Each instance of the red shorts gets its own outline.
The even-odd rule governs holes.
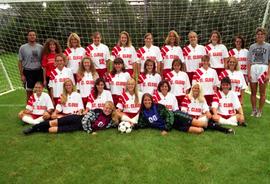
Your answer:
[[[234,115],[224,115],[218,114],[219,116],[225,119],[228,119],[232,117]]]
[[[218,77],[221,73],[222,72],[226,69],[222,68],[212,68],[216,70]]]
[[[115,106],[116,106],[118,102],[121,95],[116,95],[112,94],[113,101]]]
[[[165,75],[173,70],[170,69],[163,69],[162,74],[163,79],[165,77],[163,76],[167,76]]]
[[[204,95],[204,96],[209,107],[213,106],[212,105],[213,97],[215,95]]]
[[[186,72],[189,78],[191,84],[192,84],[193,74],[194,76],[195,72]]]
[[[53,99],[55,106],[60,102],[60,98],[59,97],[57,98],[53,98]]]
[[[129,73],[132,78],[133,76],[133,69],[125,69],[125,71]]]
[[[107,69],[105,68],[103,69],[96,69],[97,72],[99,76],[99,78],[105,78],[105,73],[106,75]]]
[[[134,118],[138,113],[134,113],[124,112],[122,112],[130,118]]]
[[[88,97],[83,97],[82,99],[84,107],[85,109],[86,107],[86,105],[88,101]]]
[[[44,115],[41,115],[31,114],[31,117],[34,119],[36,119]]]
[[[181,96],[176,96],[176,97],[178,104],[179,109],[181,109],[180,106],[181,108],[181,104],[183,100],[185,97],[185,95]]]

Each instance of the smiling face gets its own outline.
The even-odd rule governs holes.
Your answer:
[[[70,41],[72,49],[73,48],[77,48],[79,44],[78,40],[74,37],[71,37]]]
[[[147,35],[149,36],[145,37],[144,42],[145,40],[145,44],[148,48],[149,47],[153,44],[153,40],[152,35]]]
[[[55,59],[55,63],[56,67],[60,70],[62,70],[65,65],[65,62],[63,57],[59,56],[58,55]]]
[[[102,39],[100,34],[98,34],[92,37],[93,42],[95,45],[99,45],[101,43],[101,39]]]
[[[164,83],[160,88],[161,93],[165,96],[166,96],[169,90],[169,87],[167,83]]]
[[[219,38],[218,39],[218,34],[217,33],[213,33],[211,36],[211,43],[214,45],[218,44]]]
[[[198,38],[196,33],[190,33],[188,37],[189,39],[190,44],[193,46],[197,45],[198,42]]]
[[[202,64],[203,68],[208,69],[210,63],[209,59],[203,57],[201,61],[202,61]]]
[[[193,97],[196,98],[198,97],[200,92],[200,88],[198,84],[197,84],[193,86],[192,89]]]
[[[258,31],[256,35],[256,39],[257,43],[263,43],[265,40],[265,35],[262,31]]]
[[[70,80],[64,83],[65,90],[66,88],[67,93],[71,94],[73,90],[73,84],[71,80]]]
[[[231,57],[228,62],[229,69],[232,71],[234,71],[237,65],[238,64],[236,59],[233,57]]]
[[[83,66],[86,71],[90,71],[91,63],[92,62],[88,59],[84,59],[83,62]]]
[[[178,62],[174,62],[173,66],[173,70],[176,70],[174,71],[179,72],[181,68],[181,64]]]
[[[146,69],[147,73],[152,73],[154,68],[154,66],[153,62],[146,62]]]
[[[103,82],[99,82],[96,86],[98,93],[102,93],[104,89],[105,85]]]
[[[121,72],[123,67],[123,64],[121,63],[114,63],[114,67],[117,73]]]
[[[50,52],[54,53],[56,49],[56,44],[54,42],[50,42],[49,47]]]
[[[110,105],[107,103],[106,102],[103,108],[103,113],[107,116],[111,114],[112,114],[113,109],[112,109],[111,105]]]
[[[170,32],[169,35],[169,43],[170,45],[174,45],[176,41],[176,35],[172,32]]]
[[[231,85],[228,83],[222,83],[221,86],[222,90],[224,94],[228,94],[229,90],[230,92]]]
[[[41,95],[43,90],[43,86],[39,83],[36,83],[34,87],[34,90],[38,97],[39,96]]]
[[[133,79],[129,79],[127,82],[127,91],[132,94],[135,92],[136,81]]]
[[[27,36],[28,42],[32,43],[36,42],[36,33],[34,31],[30,31],[32,32],[29,32]]]
[[[150,109],[152,105],[153,102],[152,101],[150,97],[146,95],[145,97],[144,95],[143,102],[144,106],[146,109]]]
[[[126,46],[128,39],[126,34],[121,34],[120,37],[120,43],[124,46]]]
[[[236,38],[235,43],[236,49],[239,49],[240,50],[242,46],[242,40],[240,38]]]

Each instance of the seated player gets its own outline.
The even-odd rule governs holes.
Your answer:
[[[19,112],[18,117],[24,122],[30,124],[37,124],[41,122],[50,118],[50,116],[54,109],[50,96],[46,93],[42,92],[44,87],[43,88],[43,84],[40,82],[36,82],[35,86],[34,87],[34,92],[30,97],[27,103],[26,109]]]
[[[221,124],[237,126],[238,124],[240,125],[247,126],[244,122],[244,117],[243,110],[241,106],[240,102],[235,92],[231,91],[231,81],[229,77],[226,77],[221,80],[221,87],[220,91],[217,92],[213,98],[212,108],[213,116],[213,120]]]
[[[63,88],[64,88],[58,103],[57,104],[55,110],[52,115],[51,118],[54,119],[62,117],[68,115],[72,114],[76,114],[80,115],[82,114],[84,109],[82,100],[81,96],[77,91],[76,93],[76,88],[73,84],[72,80],[71,79],[67,79],[64,81]]]

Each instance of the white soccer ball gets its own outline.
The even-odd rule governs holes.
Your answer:
[[[123,121],[119,123],[118,130],[119,131],[122,133],[130,133],[132,131],[132,127],[130,123],[125,121]]]

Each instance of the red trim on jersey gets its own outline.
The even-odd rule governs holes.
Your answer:
[[[166,54],[169,50],[170,49],[166,46],[163,46],[161,49],[161,54],[163,58],[167,55]]]
[[[144,82],[146,78],[146,75],[143,73],[141,73],[138,77],[138,84],[140,84]]]
[[[194,77],[193,75],[193,80],[197,80],[195,81],[199,82],[201,78],[204,73],[202,70],[198,69],[195,71]]]
[[[219,103],[219,101],[222,97],[220,93],[220,91],[218,91],[218,93],[217,91],[213,97],[213,102],[215,102]]]
[[[112,55],[116,57],[117,57],[118,53],[121,51],[121,47],[117,45],[118,46],[115,46],[112,50]]]
[[[143,57],[142,56],[145,52],[144,48],[142,46],[139,50],[138,48],[137,55],[137,57],[139,58]]]
[[[210,44],[209,44],[205,46],[206,53],[208,54],[212,49],[210,46]]]
[[[264,72],[259,76],[258,81],[259,84],[264,84],[265,83],[265,79],[267,75],[267,71]]]
[[[57,72],[55,68],[53,71],[52,69],[52,71],[49,77],[50,77],[50,80],[54,80],[57,75]]]
[[[234,56],[235,54],[235,53],[232,48],[230,51],[229,49],[229,56]]]
[[[93,45],[89,45],[85,50],[86,50],[86,54],[87,56],[91,56],[91,51],[95,49],[91,46]]]
[[[191,102],[191,101],[188,96],[187,94],[182,101],[181,106],[182,107],[188,108],[188,106]]]
[[[129,99],[129,98],[124,89],[123,90],[123,91],[119,100],[119,104],[120,103],[124,106]]]
[[[221,80],[226,77],[228,77],[229,73],[228,75],[228,72],[225,70],[221,72],[219,76],[219,80]]]
[[[68,56],[71,52],[72,52],[70,48],[68,48],[64,51],[64,55]]]
[[[28,101],[27,104],[27,105],[32,106],[34,105],[32,104],[36,101],[34,95],[34,94],[30,96]]]
[[[114,77],[114,75],[110,73],[109,73],[106,78],[107,83],[108,82],[111,82],[113,77]]]
[[[89,101],[87,102],[93,103],[95,99],[94,98],[93,94],[91,93],[90,93],[87,100]]]
[[[187,46],[183,48],[183,54],[184,56],[188,56],[188,55],[191,51],[189,47]]]
[[[171,79],[172,79],[174,75],[173,75],[172,71],[167,73],[166,73],[164,77],[166,79],[164,80],[171,81]]]
[[[153,94],[153,101],[156,103],[158,103],[161,99],[160,95],[159,95],[157,90],[155,90]]]

